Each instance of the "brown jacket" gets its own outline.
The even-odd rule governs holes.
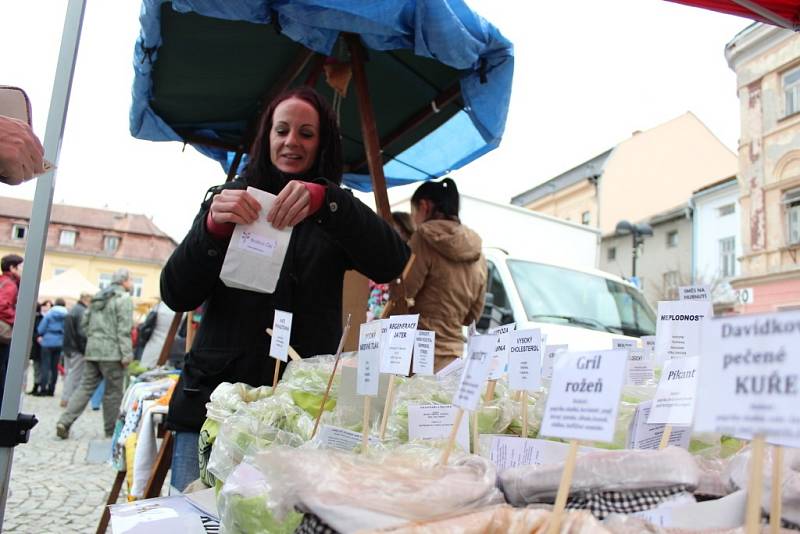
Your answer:
[[[464,340],[461,327],[478,320],[483,308],[487,276],[486,262],[481,252],[481,239],[479,235],[462,224],[448,220],[431,220],[420,225],[408,243],[415,260],[406,277],[404,287],[394,291],[401,299],[404,295],[409,304],[408,313],[420,313],[419,329],[436,331],[435,345],[436,365],[437,370],[456,357],[462,356]]]

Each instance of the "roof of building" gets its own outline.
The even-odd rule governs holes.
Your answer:
[[[722,188],[726,186],[737,185],[737,175],[732,175],[707,185],[694,191],[692,195],[700,195],[708,193],[714,190]]]
[[[156,226],[150,218],[141,214],[136,214],[61,204],[53,204],[51,213],[50,222],[69,226],[94,228],[122,233],[131,233],[168,239],[175,244],[174,240]],[[15,219],[29,220],[32,209],[32,202],[28,200],[0,196],[0,216]]]

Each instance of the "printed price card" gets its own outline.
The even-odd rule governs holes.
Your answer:
[[[552,380],[553,374],[553,368],[557,355],[568,351],[568,345],[545,345],[542,358],[541,376],[543,380]]]
[[[652,401],[646,401],[638,404],[634,416],[629,434],[628,449],[641,449],[658,450],[666,425],[662,424],[649,424],[648,419],[651,412],[652,405]],[[690,442],[691,430],[689,426],[678,428],[673,428],[669,441],[669,445],[677,446],[688,450]]]
[[[646,350],[639,348],[628,349],[628,359],[626,371],[626,384],[638,386],[649,384],[654,381],[654,373],[653,362],[646,354]]]
[[[699,432],[716,432],[748,439],[761,433],[768,442],[793,447],[800,447],[800,316],[800,312],[788,312],[719,318],[708,322],[704,327],[702,341],[702,355],[699,360],[695,428]]]
[[[710,288],[707,286],[681,286],[679,289],[679,299],[682,300],[711,301]]]
[[[498,474],[507,469],[528,465],[551,465],[561,463],[566,460],[568,449],[567,444],[551,441],[510,436],[495,435],[491,437],[489,456],[490,460],[496,465]],[[580,448],[579,454],[587,452],[585,448]]]
[[[435,346],[435,331],[418,330],[414,341],[413,362],[413,373],[423,376],[430,376],[434,374]]]
[[[288,362],[288,350],[290,343],[290,338],[293,313],[275,310],[269,354],[273,357],[284,362]]]
[[[617,349],[629,349],[637,347],[637,343],[635,339],[623,338],[613,338],[612,341],[612,349],[616,350]]]
[[[465,410],[472,411],[477,409],[483,386],[487,379],[491,356],[497,345],[498,335],[478,335],[470,338],[468,352],[458,389],[455,394],[453,404]]]
[[[699,358],[695,357],[667,360],[664,365],[659,383],[647,423],[654,424],[660,423],[682,426],[690,426],[693,420],[697,387]]]
[[[392,316],[385,321],[386,331],[383,336],[381,350],[380,372],[390,374],[407,376],[411,367],[411,358],[419,316],[417,313],[413,315],[402,315]]]
[[[507,372],[509,351],[509,334],[515,329],[515,322],[490,329],[487,334],[498,335],[498,343],[492,355],[489,371],[489,380],[499,380]]]
[[[361,432],[356,432],[340,427],[329,425],[322,425],[317,438],[324,448],[341,450],[349,452],[352,451],[362,444],[363,436]],[[370,436],[370,445],[377,445],[381,441],[376,437]]]
[[[374,321],[360,325],[358,360],[357,363],[357,385],[356,390],[358,395],[378,396],[380,377],[379,370],[381,350],[380,349],[382,321]]]
[[[511,331],[509,341],[508,372],[509,387],[513,390],[522,391],[530,391],[538,389],[541,384],[541,331],[538,329]]]
[[[656,341],[656,365],[660,364],[663,360],[682,357],[700,356],[700,337],[702,329],[704,323],[713,316],[711,303],[703,301],[660,301],[658,305]]]
[[[455,421],[458,408],[452,405],[425,404],[421,405],[408,404],[408,432],[409,440],[446,440],[449,436]],[[468,418],[462,418],[456,437],[457,442],[464,451],[470,451],[469,425]]]
[[[611,442],[613,438],[620,397],[624,379],[627,353],[622,350],[566,353],[560,355],[554,364],[554,374],[542,424],[541,436],[590,441]]]
[[[642,347],[647,351],[646,356],[650,359],[655,361],[655,352],[656,336],[643,336],[640,338]]]

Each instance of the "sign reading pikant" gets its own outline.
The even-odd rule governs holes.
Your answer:
[[[706,323],[702,337],[702,355],[699,359],[695,430],[717,432],[748,439],[762,434],[767,441],[800,448],[800,311],[782,313],[718,318]]]

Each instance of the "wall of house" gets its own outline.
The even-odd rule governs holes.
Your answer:
[[[542,198],[524,207],[544,214],[582,224],[582,217],[585,212],[589,212],[589,225],[597,227],[598,221],[598,207],[595,186],[586,179],[564,189]]]

